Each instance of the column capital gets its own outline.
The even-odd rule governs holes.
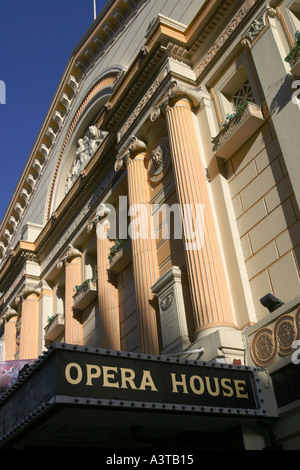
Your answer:
[[[12,318],[15,317],[19,316],[18,315],[17,311],[14,309],[9,305],[6,308],[2,317],[3,320],[7,322]]]
[[[204,96],[203,90],[188,85],[178,81],[173,81],[169,88],[167,94],[159,104],[155,107],[153,109],[150,116],[151,121],[155,121],[162,113],[164,114],[169,106],[176,105],[180,100],[184,100],[188,101],[190,107],[195,108],[199,106]]]
[[[82,254],[78,249],[74,248],[72,244],[69,244],[66,254],[63,258],[61,258],[57,264],[57,269],[61,269],[65,264],[73,260],[74,258],[81,257]]]
[[[16,298],[16,304],[20,304],[24,299],[25,301],[27,297],[32,294],[37,295],[35,296],[40,297],[42,293],[41,289],[36,286],[32,286],[26,285],[25,286]]]
[[[142,154],[146,155],[147,150],[147,146],[144,142],[133,135],[129,144],[126,151],[120,156],[117,159],[115,163],[115,170],[118,171],[122,169],[126,169],[128,161],[132,160],[138,155],[142,155]]]
[[[97,225],[100,221],[108,216],[110,212],[110,210],[106,204],[102,203],[97,207],[95,217],[90,221],[89,222],[87,226],[87,232],[90,233]]]

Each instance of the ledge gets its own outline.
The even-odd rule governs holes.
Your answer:
[[[261,107],[248,102],[244,109],[234,117],[225,125],[217,136],[213,139],[214,145],[214,151],[215,155],[226,160],[232,157],[253,135],[263,124],[265,121]]]
[[[90,279],[86,281],[80,286],[76,288],[78,289],[76,293],[73,297],[74,301],[73,305],[73,309],[82,310],[83,310],[88,307],[88,306],[97,296],[97,281],[93,279],[94,280]]]
[[[111,272],[118,273],[128,264],[131,258],[131,240],[127,238],[122,244],[118,246],[117,250],[109,257],[109,262],[110,266],[109,269]]]
[[[298,76],[300,76],[300,55],[296,63],[292,66],[291,70],[291,74]]]
[[[65,327],[64,316],[63,314],[56,314],[50,321],[45,328],[45,340],[52,341],[56,339],[64,330]]]

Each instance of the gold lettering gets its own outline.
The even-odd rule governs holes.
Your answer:
[[[114,380],[116,379],[114,374],[117,373],[118,368],[116,367],[108,367],[104,366],[102,367],[103,371],[103,387],[110,387],[119,388],[119,383],[115,381],[111,382],[110,379]]]
[[[143,375],[140,387],[140,390],[145,390],[147,386],[151,388],[151,391],[157,391],[157,388],[156,388],[152,378],[151,376],[151,372],[146,370],[143,370]]]
[[[226,392],[223,390],[223,396],[228,397],[232,397],[234,393],[233,389],[230,385],[231,383],[231,379],[225,378],[224,377],[221,381],[221,384],[222,388],[228,391]],[[229,384],[226,384],[226,382],[228,383],[229,381]]]
[[[129,387],[133,389],[137,389],[136,385],[134,384],[135,372],[131,369],[122,368],[120,369],[121,373],[121,388],[128,388],[127,385],[128,382]]]
[[[80,366],[76,363],[69,363],[66,367],[65,371],[65,375],[66,379],[70,384],[75,385],[79,384],[81,382],[82,378],[82,370]],[[72,378],[70,372],[71,368],[75,368],[77,371],[77,378],[75,379]]]
[[[246,382],[243,380],[234,380],[235,387],[236,391],[236,394],[237,398],[248,398],[248,394],[244,389],[245,385],[246,387]]]
[[[92,379],[97,378],[99,378],[101,374],[101,370],[99,366],[90,364],[88,364],[86,365],[87,369],[87,380],[86,385],[93,386]],[[92,373],[92,371],[93,370],[96,372]]]
[[[200,395],[204,393],[204,383],[202,378],[198,376],[192,376],[190,379],[190,386],[193,393]],[[199,382],[200,386],[200,388],[196,388],[195,386],[195,382],[196,380]]]
[[[175,373],[171,373],[173,389],[172,390],[173,393],[179,393],[177,389],[177,386],[179,386],[183,387],[183,392],[184,394],[188,394],[186,382],[186,376],[185,374],[181,374],[181,381],[177,380],[176,379],[176,375]]]
[[[215,391],[213,392],[211,388],[210,379],[209,377],[205,377],[206,384],[208,392],[211,396],[218,396],[220,394],[220,390],[219,385],[218,378],[213,378],[215,383]]]

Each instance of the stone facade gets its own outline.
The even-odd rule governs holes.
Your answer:
[[[0,308],[5,360],[34,359],[54,341],[139,353],[195,355],[194,350],[202,350],[202,360],[267,367],[277,383],[280,371],[292,363],[294,341],[299,340],[300,211],[299,157],[300,139],[298,128],[300,102],[294,92],[300,82],[286,59],[293,46],[295,34],[300,27],[300,1],[296,0],[207,1],[166,1],[162,7],[160,0],[117,0],[100,13],[72,56],[15,192],[2,222],[0,234]],[[286,425],[292,413],[298,413],[297,397],[282,404],[282,425],[276,424],[277,441],[287,449],[300,445],[300,429],[294,424]],[[260,300],[269,293],[281,300],[273,316]],[[243,432],[245,447],[264,447],[257,435],[253,437],[246,425]],[[138,228],[136,206],[144,213]]]

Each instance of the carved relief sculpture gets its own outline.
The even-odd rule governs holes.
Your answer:
[[[104,140],[108,132],[101,131],[95,126],[90,126],[86,135],[78,140],[78,146],[72,166],[70,173],[68,173],[66,182],[65,187],[65,194],[67,194],[88,163],[94,155],[96,151]]]
[[[153,150],[149,158],[149,162],[148,167],[149,175],[152,182],[156,182],[160,181],[163,177],[166,170],[168,166],[169,158],[168,160],[169,152],[168,148],[166,144],[161,144]]]

